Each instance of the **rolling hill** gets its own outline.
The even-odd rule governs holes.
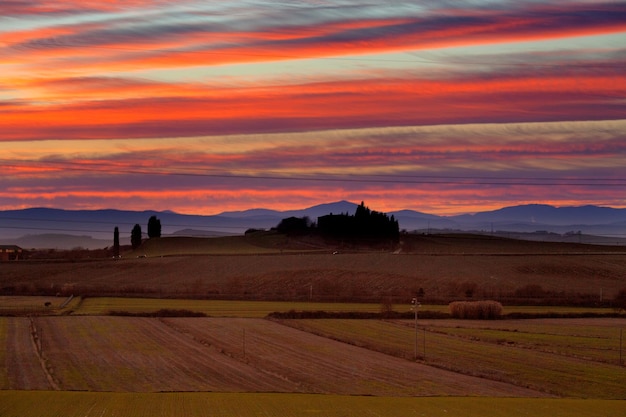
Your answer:
[[[331,213],[354,213],[358,204],[346,201],[340,201],[297,210],[281,211],[266,209],[256,209],[205,216],[180,214],[169,211],[77,210],[66,210],[47,208],[33,208],[18,210],[0,211],[0,244],[16,244],[26,247],[69,249],[79,246],[89,249],[100,248],[112,242],[113,228],[118,227],[124,245],[129,239],[132,228],[137,223],[145,230],[148,218],[155,214],[161,221],[163,235],[208,236],[241,235],[248,229],[270,229],[287,217],[300,217],[307,216],[314,221],[320,216]],[[620,238],[626,239],[626,209],[593,206],[571,207],[559,207],[537,204],[530,204],[477,213],[454,216],[440,216],[409,210],[390,212],[398,221],[402,230],[429,233],[441,231],[468,231],[492,233],[519,233],[523,234],[541,232],[535,239],[549,233],[570,236],[597,235],[611,238],[606,243],[621,243]],[[593,239],[594,243],[602,243],[600,239]],[[579,241],[592,241],[578,237]],[[51,241],[52,234],[57,237]]]

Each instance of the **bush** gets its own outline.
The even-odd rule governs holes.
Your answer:
[[[486,300],[487,301],[458,301],[450,303],[450,312],[453,318],[464,319],[474,319],[489,320],[501,318],[502,312],[502,306],[499,302]]]

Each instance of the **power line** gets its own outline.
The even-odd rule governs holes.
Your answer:
[[[103,172],[117,174],[198,177],[232,179],[247,179],[293,181],[322,182],[373,183],[392,184],[463,185],[511,185],[534,186],[587,186],[620,187],[626,186],[626,178],[593,178],[583,177],[561,178],[537,177],[502,177],[498,178],[483,176],[412,175],[402,174],[373,174],[369,175],[349,174],[287,175],[275,173],[245,174],[217,172],[212,172],[208,169],[199,169],[195,171],[123,168],[102,164],[90,164],[90,166],[78,166],[77,164],[57,162],[45,162],[45,167],[49,169],[99,173]],[[25,167],[13,162],[4,163],[4,167],[19,168]],[[38,168],[42,167],[41,162],[33,162]]]
[[[132,226],[138,223],[136,222],[118,222],[108,221],[86,220],[57,219],[53,219],[14,217],[6,217],[0,215],[0,220],[18,221],[25,222],[42,222],[55,223],[86,224],[90,225],[94,224],[98,225],[103,224],[101,225],[121,226],[119,225]],[[239,225],[235,226],[221,225],[212,225],[207,222],[210,222],[209,216],[203,216],[206,217],[207,224],[174,224],[168,223],[166,227],[208,228],[231,229],[243,229],[253,227],[253,225]],[[108,233],[111,230],[98,230],[76,229],[53,229],[45,227],[9,226],[0,225],[0,228],[11,229],[31,229],[38,230],[42,228],[46,230],[56,230],[79,231],[83,231]]]
[[[26,226],[6,226],[0,225],[0,230],[4,229],[17,230],[35,230],[41,232],[66,232],[87,233],[108,234],[112,233],[112,229],[97,229],[85,228],[81,229],[68,227],[67,228],[46,226],[42,227]],[[190,225],[186,227],[193,227],[195,232],[218,232],[223,229],[240,231],[252,228],[258,228],[258,225],[238,226],[212,226]],[[626,237],[626,233],[595,233],[587,236],[595,236],[607,238],[621,238]],[[68,219],[63,221],[48,219],[50,220],[38,220],[53,223],[72,223]],[[506,230],[499,232],[512,234],[519,233],[526,233],[528,232],[508,231]],[[120,230],[120,236],[130,236],[132,232],[127,232]],[[169,228],[180,227],[185,227],[181,225],[169,224],[165,226]],[[84,221],[83,224],[89,225],[102,222]],[[0,217],[0,220],[5,220],[10,218]],[[90,236],[95,239],[103,239],[100,237],[96,237]],[[27,222],[30,219],[19,219]],[[192,233],[184,236],[194,236]],[[111,222],[111,225],[119,224]],[[82,223],[78,221],[73,221],[76,223]],[[462,228],[456,230],[467,230]],[[195,236],[205,236],[201,234]]]

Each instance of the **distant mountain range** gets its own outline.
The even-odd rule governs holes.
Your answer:
[[[132,227],[138,223],[146,232],[149,216],[156,215],[161,222],[163,235],[212,236],[241,234],[249,228],[268,229],[277,225],[283,218],[307,216],[316,222],[317,217],[329,214],[354,213],[358,204],[346,201],[333,202],[299,210],[283,211],[260,209],[223,213],[209,216],[179,214],[170,211],[68,210],[45,208],[33,208],[20,210],[0,211],[0,244],[15,244],[25,248],[46,248],[69,249],[79,247],[92,249],[112,246],[114,227],[119,227],[121,244],[128,244]],[[399,222],[401,229],[411,232],[430,233],[445,231],[468,231],[498,234],[527,234],[540,235],[555,234],[571,236],[590,235],[603,236],[620,244],[620,239],[626,239],[626,209],[594,206],[568,207],[554,207],[549,205],[531,204],[503,208],[498,210],[454,216],[440,216],[409,210],[390,212]]]

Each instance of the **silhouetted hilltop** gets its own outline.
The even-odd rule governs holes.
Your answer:
[[[138,223],[146,233],[148,219],[153,215],[158,217],[162,225],[162,235],[184,235],[191,233],[196,236],[242,234],[249,229],[270,229],[287,217],[308,217],[315,221],[318,217],[330,214],[354,213],[359,205],[345,200],[332,203],[318,205],[299,210],[279,211],[267,209],[257,209],[206,216],[181,214],[167,211],[81,210],[66,210],[46,208],[0,211],[0,244],[19,244],[18,239],[29,235],[27,247],[50,247],[49,237],[36,240],[39,235],[57,235],[58,244],[51,247],[70,249],[77,246],[88,248],[101,248],[104,242],[113,240],[113,229],[119,227],[121,244],[128,244],[133,226]],[[612,239],[626,238],[626,209],[593,206],[569,207],[557,207],[539,204],[520,205],[497,210],[454,216],[439,216],[411,210],[403,210],[389,213],[398,223],[400,230],[423,233],[454,230],[459,231],[534,233],[533,232],[606,236]],[[96,241],[90,243],[88,239],[62,243],[60,235],[88,237]]]

